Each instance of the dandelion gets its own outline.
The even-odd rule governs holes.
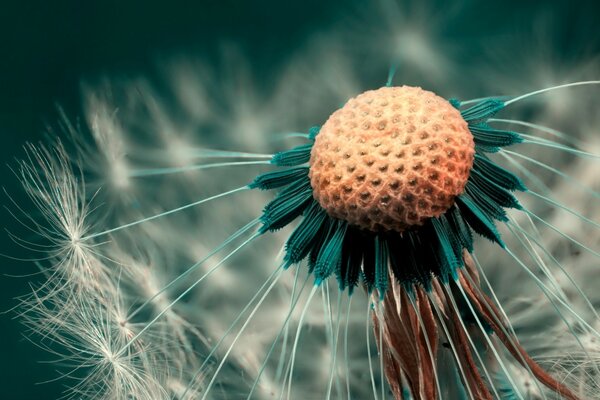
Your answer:
[[[459,101],[417,87],[393,85],[393,70],[385,87],[358,94],[310,131],[285,135],[303,143],[284,151],[270,152],[271,142],[257,132],[279,130],[281,121],[255,109],[251,90],[229,120],[208,93],[213,89],[186,85],[185,73],[177,73],[181,100],[194,114],[190,126],[177,125],[145,84],[137,84],[142,100],[129,106],[151,118],[131,121],[111,111],[116,106],[101,96],[87,96],[94,115],[87,115],[95,147],[80,139],[82,132],[64,120],[63,125],[76,143],[72,155],[59,143],[53,150],[31,147],[18,172],[42,219],[31,218],[18,204],[16,215],[45,245],[11,236],[19,243],[43,254],[47,282],[26,300],[25,320],[76,383],[67,394],[73,398],[157,399],[278,398],[328,399],[332,398],[469,399],[594,398],[599,373],[597,300],[586,297],[587,268],[575,274],[576,265],[563,265],[559,255],[566,243],[585,255],[585,262],[593,265],[600,255],[591,243],[600,223],[575,209],[594,208],[594,203],[570,204],[547,186],[537,168],[571,189],[598,197],[592,178],[537,157],[527,149],[538,148],[568,154],[584,166],[599,157],[559,131],[528,121],[499,116],[530,98],[574,86],[599,84],[594,80],[561,85],[520,95]],[[252,148],[213,149],[199,144],[193,132],[205,126],[248,129],[243,145],[267,148],[255,153]],[[510,257],[513,269],[488,267],[499,253]],[[583,242],[565,220],[578,220],[590,235]],[[287,92],[283,86],[266,103],[285,110],[278,102]],[[149,131],[139,144],[126,135]],[[568,346],[569,356],[555,353],[562,346]],[[339,92],[357,91],[353,82]],[[539,338],[550,331],[557,341]],[[88,176],[101,178],[86,185]]]
[[[438,348],[441,336],[450,347],[464,387],[470,398],[501,397],[491,383],[491,376],[472,337],[477,329],[488,352],[495,357],[517,397],[523,397],[491,338],[491,332],[512,356],[541,383],[565,398],[578,398],[571,390],[540,368],[521,346],[496,303],[480,289],[478,272],[469,254],[474,251],[472,231],[480,234],[514,255],[504,243],[493,221],[512,223],[504,209],[515,208],[540,219],[521,205],[512,193],[517,190],[530,193],[554,204],[552,200],[528,190],[518,177],[491,160],[487,154],[499,152],[505,147],[526,141],[520,133],[492,128],[487,121],[507,105],[536,94],[524,95],[505,102],[498,99],[485,99],[465,108],[459,101],[448,102],[422,89],[408,87],[386,88],[360,94],[333,114],[321,129],[314,128],[307,137],[309,143],[275,155],[271,162],[277,166],[292,167],[259,176],[250,186],[262,189],[282,188],[276,198],[264,208],[260,232],[279,229],[302,215],[302,220],[286,243],[284,269],[308,258],[308,267],[316,282],[308,302],[319,286],[331,276],[336,276],[341,291],[348,289],[349,295],[360,280],[373,300],[373,323],[385,374],[395,398],[411,397],[433,399],[441,395],[437,370]],[[569,149],[548,141],[529,139],[531,143]],[[546,295],[557,296],[543,285]],[[515,255],[515,260],[528,269]],[[555,300],[564,304],[558,295]]]

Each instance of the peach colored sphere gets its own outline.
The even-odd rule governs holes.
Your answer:
[[[474,151],[473,137],[459,112],[446,100],[428,91],[415,87],[387,87],[365,92],[350,100],[340,109],[333,113],[322,127],[311,152],[310,177],[314,197],[330,216],[347,221],[352,225],[372,231],[403,231],[423,224],[427,219],[441,215],[454,203],[455,197],[463,192],[473,163]]]

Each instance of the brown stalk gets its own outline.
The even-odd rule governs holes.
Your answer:
[[[429,302],[426,295],[421,288],[416,288],[416,297],[413,305],[404,289],[394,281],[392,289],[387,292],[383,302],[383,317],[381,323],[383,330],[383,343],[377,343],[384,358],[384,367],[386,376],[396,400],[402,400],[402,383],[403,378],[409,387],[414,399],[423,400],[434,400],[438,397],[436,386],[431,383],[435,380],[435,366],[438,336],[437,327]],[[380,322],[376,315],[373,315],[376,336],[379,336]],[[431,346],[433,355],[429,354],[425,334]]]
[[[505,322],[500,325],[499,321],[503,321],[501,314],[492,300],[486,295],[477,290],[463,275],[463,271],[460,271],[460,283],[476,310],[490,326],[503,344],[507,349],[520,364],[529,369],[533,373],[537,380],[560,395],[570,400],[579,400],[578,396],[574,394],[571,390],[548,374],[543,368],[532,359],[523,347],[519,345],[516,338],[510,338],[506,333],[507,331]]]
[[[472,354],[472,350],[468,341],[467,335],[459,319],[458,311],[453,309],[449,314],[450,318],[448,322],[452,339],[458,348],[457,351],[461,360],[456,360],[462,365],[468,368],[464,371],[466,376],[465,378],[473,394],[477,399],[486,400],[493,400],[492,395],[489,390],[478,369]],[[437,284],[436,288],[442,292],[446,299],[446,302],[450,307],[451,301],[447,298],[453,294],[447,292],[441,285]]]

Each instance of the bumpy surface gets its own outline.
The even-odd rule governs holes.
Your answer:
[[[345,220],[352,224],[371,231],[402,231],[422,224],[427,219],[444,213],[453,203],[455,197],[463,192],[473,163],[474,149],[473,138],[459,112],[446,100],[420,88],[402,86],[368,91],[350,100],[340,109],[333,113],[322,127],[311,152],[310,175],[314,197],[331,217]]]

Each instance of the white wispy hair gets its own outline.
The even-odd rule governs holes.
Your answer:
[[[43,271],[48,277],[48,285],[54,285],[54,291],[62,290],[62,284],[66,281],[72,283],[63,289],[75,289],[100,286],[107,278],[107,272],[102,263],[97,261],[95,243],[86,241],[85,237],[92,229],[90,214],[95,210],[90,205],[86,192],[82,173],[71,163],[61,142],[57,142],[53,147],[27,145],[25,160],[20,162],[15,172],[21,181],[27,195],[38,214],[35,218],[30,211],[24,209],[22,204],[12,202],[12,217],[34,237],[30,240],[25,240],[9,233],[10,237],[18,244],[32,251],[36,256],[35,260],[44,266]]]
[[[69,398],[110,399],[123,399],[131,396],[141,399],[165,399],[169,398],[162,381],[169,375],[169,365],[165,361],[155,357],[152,341],[138,340],[129,344],[136,332],[135,327],[127,323],[124,305],[119,302],[119,292],[116,288],[111,292],[100,293],[95,291],[78,292],[79,296],[65,296],[59,293],[45,299],[38,298],[38,304],[27,314],[27,322],[32,329],[42,333],[42,340],[37,343],[56,356],[54,363],[63,370],[62,377],[73,382],[65,395]]]

